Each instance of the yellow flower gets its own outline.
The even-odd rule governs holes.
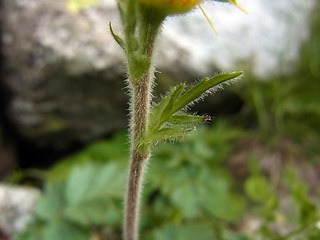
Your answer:
[[[156,8],[160,9],[164,11],[169,15],[173,14],[177,14],[184,13],[189,11],[197,5],[203,1],[201,0],[139,0],[140,3],[147,6]]]

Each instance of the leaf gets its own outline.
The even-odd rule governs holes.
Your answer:
[[[185,87],[185,83],[175,87],[171,89],[167,96],[163,97],[161,101],[157,104],[153,106],[150,112],[149,122],[148,127],[148,132],[152,132],[159,129],[165,120],[164,118],[168,115],[170,115],[171,114],[170,109],[171,108],[167,106],[170,104],[172,105],[181,95]]]
[[[117,161],[118,163],[126,161],[128,157],[127,142],[127,132],[120,132],[110,139],[111,140],[106,140],[95,142],[86,147],[82,150],[59,161],[59,163],[55,164],[53,168],[48,171],[47,178],[50,182],[62,180],[66,179],[74,169],[77,165],[78,166],[82,164],[95,163],[99,164],[108,162],[113,161]]]
[[[124,51],[125,49],[125,44],[123,40],[117,35],[115,34],[112,28],[111,22],[109,22],[109,28],[112,35],[114,39],[119,45]]]
[[[101,225],[106,223],[106,218],[108,214],[108,208],[110,203],[109,199],[99,198],[95,198],[90,200],[84,201],[78,204],[72,205],[67,208],[64,213],[67,219],[81,224],[86,226],[92,224],[97,225]]]
[[[41,219],[49,221],[56,218],[58,216],[62,213],[65,206],[65,195],[64,197],[65,186],[63,182],[58,182],[54,183],[49,183],[46,185],[44,195],[41,196],[38,201],[35,210],[35,215]]]
[[[141,141],[138,142],[138,145],[154,143],[155,142],[172,139],[176,139],[184,137],[189,133],[195,130],[195,127],[190,128],[186,129],[180,128],[163,128],[156,132],[158,133],[150,136],[148,136]]]
[[[174,124],[192,124],[199,123],[210,120],[211,118],[208,116],[204,116],[186,115],[173,115],[172,117],[167,120],[167,122]]]
[[[45,222],[43,222],[43,221],[36,218],[32,220],[28,223],[27,228],[19,232],[17,233],[19,234],[14,235],[12,239],[15,240],[43,240],[43,232],[46,226]]]
[[[173,88],[168,95],[163,98],[159,103],[152,107],[150,113],[149,122],[145,138],[139,143],[149,143],[151,144],[155,142],[167,139],[176,138],[174,135],[179,134],[186,135],[186,133],[178,133],[182,131],[178,129],[174,130],[173,131],[174,127],[170,128],[170,134],[167,129],[162,131],[161,129],[166,122],[183,125],[202,122],[209,119],[208,117],[204,117],[189,115],[175,115],[177,112],[196,101],[200,98],[208,91],[216,86],[221,84],[242,74],[242,72],[228,73],[218,75],[214,77],[204,79],[196,85],[184,93],[185,85],[183,84]],[[156,136],[160,134],[160,138]],[[171,132],[173,136],[170,137]],[[152,141],[153,138],[156,141]]]
[[[191,104],[202,96],[209,90],[227,81],[237,77],[244,73],[242,72],[237,72],[233,73],[228,73],[220,74],[211,78],[206,78],[201,81],[196,85],[190,89],[185,93],[182,96],[175,104],[174,108],[174,112],[176,112],[185,107]]]
[[[94,198],[94,197],[108,194],[111,197],[122,197],[123,191],[121,187],[124,182],[125,178],[125,173],[123,173],[123,169],[115,163],[111,162],[105,165],[95,164],[86,164],[78,167],[73,170],[66,184],[66,199],[69,204],[74,204],[82,201],[85,199]]]
[[[56,220],[49,223],[47,227],[44,232],[44,240],[69,240],[73,239],[78,240],[88,240],[89,238],[89,233],[83,228],[74,224],[68,223],[70,222]]]
[[[204,225],[196,224],[190,224],[186,225],[179,226],[171,225],[166,225],[155,233],[155,240],[205,240],[214,239],[212,231],[210,228]]]
[[[269,182],[268,183],[267,179],[261,176],[252,176],[246,180],[244,185],[246,193],[250,199],[254,201],[259,203],[263,203],[267,202],[269,198],[273,197],[273,192]]]
[[[108,210],[111,204],[111,199],[121,199],[123,195],[123,189],[125,177],[125,172],[114,163],[109,163],[105,166],[88,164],[77,167],[72,173],[66,184],[66,197],[67,205],[64,213],[67,218],[74,221],[85,225],[92,224],[104,224],[108,216]]]
[[[49,222],[53,221],[58,218],[62,221],[71,221],[80,225],[105,225],[108,219],[115,220],[113,209],[115,205],[111,201],[115,199],[118,201],[123,198],[123,188],[126,174],[123,168],[112,162],[107,163],[109,164],[92,164],[94,163],[81,164],[72,170],[69,177],[63,182],[56,182],[47,184],[45,193],[40,199],[36,208],[36,216]],[[109,211],[112,215],[110,217]],[[119,210],[119,215],[121,214]]]

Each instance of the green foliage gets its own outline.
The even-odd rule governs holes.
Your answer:
[[[320,229],[318,229],[316,225],[320,218],[320,208],[315,203],[307,189],[307,184],[298,177],[297,170],[292,167],[288,167],[285,172],[282,185],[281,187],[289,192],[284,197],[277,193],[275,187],[261,172],[257,171],[252,172],[250,177],[246,180],[245,185],[246,193],[250,200],[255,203],[255,213],[263,218],[258,232],[254,235],[260,235],[261,239],[282,240],[290,240],[315,239],[320,237]],[[281,207],[282,202],[286,202],[285,208]],[[275,227],[275,223],[279,224],[278,229]],[[285,230],[281,229],[281,224]],[[283,231],[287,233],[278,233]]]
[[[267,77],[262,81],[250,75],[248,70],[246,76],[247,83],[238,93],[243,97],[247,109],[251,108],[257,120],[259,128],[258,132],[265,140],[274,141],[274,139],[284,136],[298,142],[304,150],[304,154],[311,160],[319,162],[319,145],[320,129],[319,125],[320,113],[319,95],[320,89],[320,25],[320,19],[319,14],[320,8],[320,4],[318,3],[310,20],[311,28],[311,35],[309,40],[304,43],[301,49],[300,60],[292,65],[289,74],[272,77]]]
[[[34,214],[35,218],[28,228],[22,233],[15,237],[16,240],[31,240],[35,239],[40,240],[68,239],[87,240],[93,234],[95,229],[105,226],[115,226],[121,219],[121,213],[120,204],[122,197],[125,178],[123,168],[112,162],[103,165],[95,163],[87,163],[76,166],[70,172],[66,179],[59,181],[47,183],[43,194],[38,201]]]
[[[148,127],[145,136],[138,144],[143,148],[143,144],[154,144],[160,141],[172,139],[178,139],[184,137],[195,129],[194,126],[190,128],[190,124],[200,123],[210,119],[210,117],[184,114],[178,112],[197,101],[205,95],[209,91],[215,91],[215,88],[221,88],[222,84],[241,75],[243,72],[237,72],[233,73],[229,73],[221,74],[211,78],[206,78],[185,92],[185,84],[181,84],[171,89],[167,95],[157,104],[153,106],[150,113]]]
[[[189,225],[180,226],[168,225],[164,226],[163,228],[155,233],[155,239],[160,240],[172,240],[170,239],[179,240],[184,240],[205,239],[213,239],[213,235],[211,230],[210,227],[204,225],[196,224],[191,224]]]
[[[91,162],[104,163],[116,158],[119,162],[123,163],[128,157],[128,152],[127,135],[122,132],[117,134],[113,137],[112,141],[102,141],[96,142],[90,145],[83,150],[73,155],[67,157],[63,159],[57,164],[47,173],[47,177],[50,182],[62,180],[66,178],[69,174],[72,168],[77,165]]]
[[[161,145],[156,149],[149,173],[152,175],[145,187],[145,194],[144,198],[146,203],[143,213],[145,221],[141,224],[147,240],[149,235],[152,239],[164,239],[172,227],[179,237],[184,237],[190,226],[197,222],[194,227],[195,231],[206,230],[202,233],[203,238],[197,238],[207,240],[206,236],[212,236],[216,234],[208,225],[208,219],[214,219],[224,225],[241,217],[245,208],[245,202],[238,193],[232,191],[232,177],[223,169],[221,165],[232,149],[228,144],[235,139],[243,135],[242,131],[235,129],[227,130],[224,123],[218,123],[215,129],[201,129],[187,138],[185,144],[167,145]],[[79,238],[71,237],[69,239],[82,239],[81,236],[87,237],[105,226],[114,229],[120,229],[122,217],[121,209],[127,159],[125,134],[117,134],[112,141],[104,141],[95,143],[89,146],[84,150],[65,159],[51,170],[48,175],[50,180],[46,185],[43,196],[39,200],[35,212],[35,221],[15,239],[31,240],[35,235],[40,240],[60,239],[60,230],[65,228],[66,234],[79,234]]]
[[[184,143],[168,144],[159,144],[154,150],[144,189],[142,217],[142,240],[190,239],[207,240],[215,239],[230,240],[288,240],[319,239],[320,230],[315,227],[320,218],[319,207],[309,195],[307,184],[300,179],[294,169],[288,169],[281,180],[281,190],[287,192],[284,198],[270,179],[262,174],[257,159],[250,158],[248,166],[250,174],[243,183],[237,182],[226,168],[225,164],[234,147],[234,141],[245,136],[246,132],[221,121],[215,123],[214,128],[202,128],[185,138]],[[104,228],[108,228],[117,240],[122,219],[122,199],[128,154],[126,150],[126,134],[122,133],[117,135],[110,141],[103,141],[92,144],[82,151],[66,158],[48,173],[49,179],[44,192],[37,205],[34,219],[27,229],[16,237],[17,240],[40,240],[63,239],[62,234],[70,239],[86,239],[94,234],[102,234]],[[244,214],[255,215],[259,220],[259,225],[254,231],[247,233],[238,232],[234,226],[242,222]],[[284,233],[279,233],[279,227],[286,229]]]

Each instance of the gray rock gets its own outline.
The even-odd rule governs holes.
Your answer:
[[[41,145],[51,145],[64,148],[74,141],[87,142],[125,125],[126,121],[126,98],[123,92],[124,66],[124,56],[107,31],[107,22],[112,21],[115,31],[121,34],[119,20],[115,5],[116,1],[101,0],[101,5],[84,10],[76,15],[67,10],[64,0],[4,0],[4,28],[3,39],[6,62],[6,84],[13,94],[10,106],[10,115],[21,134]],[[250,67],[256,74],[262,75],[290,70],[298,54],[300,44],[308,37],[307,17],[315,1],[285,0],[254,1],[244,0],[239,2],[251,13],[247,16],[233,6],[211,1],[203,4],[219,33],[216,37],[199,10],[183,16],[169,18],[164,26],[164,30],[158,44],[159,48],[157,67],[168,75],[188,80],[190,74],[197,77],[213,74],[218,69],[224,71],[240,70],[235,67],[236,63],[250,62]]]
[[[34,208],[37,200],[40,194],[38,190],[31,188],[19,187],[1,184],[0,187],[0,212],[1,210],[0,219],[0,226],[1,230],[5,232],[6,235],[10,236],[22,230],[31,219]]]
[[[9,109],[11,118],[22,135],[30,139],[39,145],[48,145],[63,148],[74,142],[86,142],[124,126],[126,121],[126,97],[122,90],[124,86],[123,80],[123,60],[114,42],[107,36],[105,15],[116,15],[115,11],[106,7],[102,9],[89,10],[78,15],[71,14],[66,8],[64,0],[56,1],[46,0],[42,1],[6,0],[4,4],[4,29],[3,38],[6,63],[5,83],[12,92],[13,96]]]
[[[251,70],[260,77],[286,73],[291,71],[298,57],[301,44],[308,39],[309,35],[308,19],[316,3],[316,0],[267,0],[239,0],[237,1],[249,14],[244,13],[234,6],[227,3],[205,1],[202,5],[218,32],[216,36],[199,8],[184,16],[169,18],[164,28],[163,38],[161,40],[160,67],[171,68],[173,63],[177,63],[179,69],[188,69],[200,75],[209,75],[217,69],[224,71],[232,71],[241,69],[245,67]]]

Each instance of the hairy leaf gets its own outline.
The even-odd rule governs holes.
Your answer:
[[[233,78],[240,76],[243,72],[237,72],[233,73],[229,73],[221,74],[211,78],[206,78],[204,79],[184,93],[183,92],[185,88],[185,84],[181,84],[178,86],[173,88],[158,104],[154,105],[150,112],[149,121],[145,139],[139,143],[150,144],[163,140],[175,138],[186,135],[189,131],[182,130],[174,127],[162,129],[166,122],[174,124],[184,125],[202,122],[211,119],[208,117],[190,115],[178,115],[177,112],[196,101],[213,88]]]
[[[148,136],[138,143],[138,145],[154,143],[155,142],[171,139],[176,139],[184,137],[190,132],[195,130],[195,127],[191,127],[193,128],[186,128],[188,129],[180,128],[164,128],[157,131],[157,134],[151,135]]]
[[[210,120],[212,118],[208,116],[204,116],[188,115],[174,115],[168,119],[167,122],[174,124],[192,124],[199,123]]]
[[[189,105],[200,98],[209,90],[227,81],[235,78],[241,75],[244,72],[236,72],[234,73],[228,73],[220,74],[211,78],[206,78],[201,81],[196,85],[194,86],[181,96],[181,97],[175,104],[173,108],[175,113],[176,112]]]
[[[172,110],[172,106],[168,107],[169,104],[173,104],[181,95],[185,87],[185,84],[182,84],[173,88],[172,88],[168,95],[162,98],[162,100],[157,104],[153,106],[150,112],[149,125],[149,132],[156,129],[156,130],[160,128],[161,127],[161,123],[163,124],[164,117],[170,113],[170,107]]]

